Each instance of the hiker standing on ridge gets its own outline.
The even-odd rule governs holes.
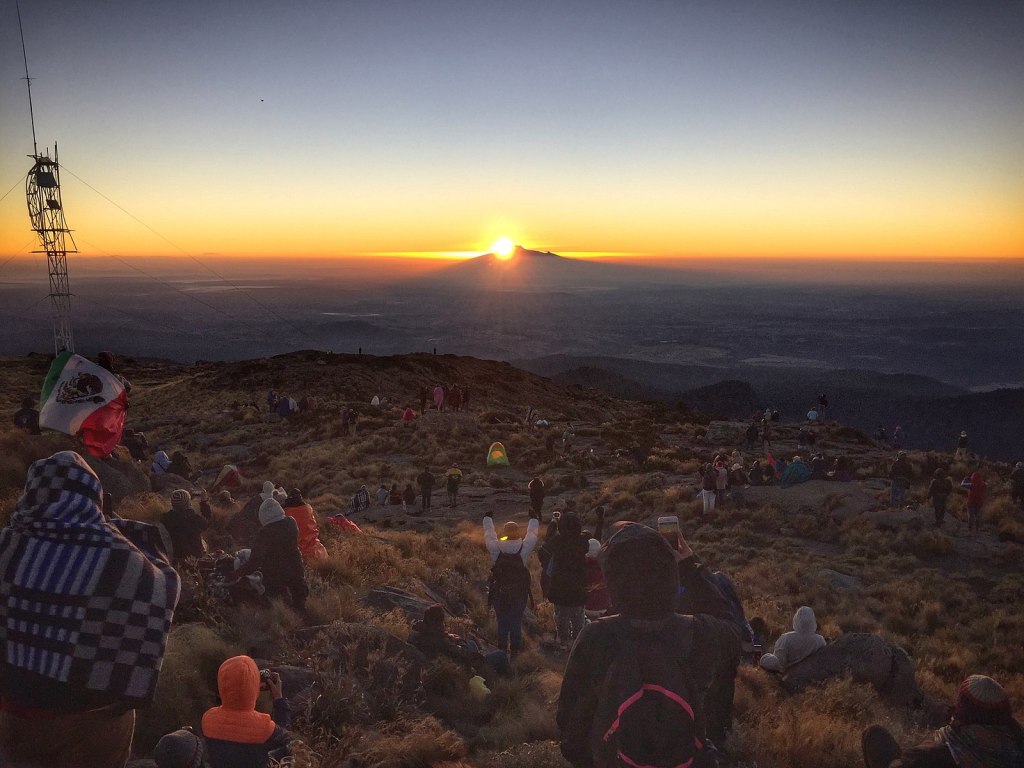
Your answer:
[[[703,467],[701,478],[701,489],[700,493],[703,504],[701,514],[702,517],[709,514],[714,511],[717,494],[717,480],[718,476],[717,472],[712,464],[708,463]]]
[[[904,503],[907,490],[913,478],[913,468],[908,460],[906,452],[900,451],[890,468],[889,475],[891,483],[890,506],[901,509]]]
[[[957,441],[956,448],[954,455],[954,460],[963,460],[967,458],[968,454],[968,435],[966,431],[961,431]]]
[[[484,542],[492,563],[488,589],[488,605],[494,609],[497,622],[497,648],[515,655],[522,647],[522,618],[532,593],[530,577],[526,564],[537,543],[540,522],[532,514],[524,534],[516,521],[505,522],[500,539],[495,529],[492,511],[486,511],[483,521]]]
[[[540,477],[534,477],[528,485],[531,508],[539,521],[543,522],[542,508],[545,497],[545,485]]]
[[[546,597],[554,606],[557,641],[566,650],[570,650],[585,623],[586,583],[586,557],[589,550],[589,535],[583,533],[580,518],[573,512],[567,512],[559,518],[556,532],[543,545],[551,563],[548,567],[550,574]]]
[[[420,515],[429,511],[431,507],[431,499],[434,482],[434,478],[428,466],[424,466],[422,471],[416,478],[420,490],[421,498],[421,504]]]
[[[707,766],[715,764],[705,737],[705,695],[720,668],[732,663],[739,652],[738,638],[730,623],[707,616],[682,616],[674,613],[679,587],[677,556],[662,535],[642,525],[627,522],[612,535],[601,552],[603,569],[616,616],[595,620],[584,628],[569,658],[560,692],[557,713],[562,754],[574,768],[586,768],[622,765],[668,766],[677,765]]]
[[[457,506],[458,496],[458,492],[463,478],[463,474],[457,464],[453,464],[451,468],[446,472],[445,477],[446,490],[448,497],[449,507],[453,509]]]
[[[986,496],[986,485],[981,472],[981,468],[979,465],[970,476],[961,482],[961,487],[967,489],[968,530],[972,533],[980,533],[981,512]]]
[[[941,527],[944,519],[948,497],[953,493],[953,485],[951,480],[942,468],[937,468],[928,489],[926,497],[932,500],[935,522],[935,527]]]

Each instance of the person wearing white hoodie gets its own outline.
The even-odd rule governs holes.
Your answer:
[[[802,606],[795,613],[792,624],[793,631],[785,633],[777,640],[772,653],[763,655],[760,660],[760,667],[773,672],[784,672],[827,644],[823,636],[817,633],[816,619],[812,607]]]
[[[497,565],[492,568],[492,579],[490,601],[495,610],[497,622],[497,647],[502,650],[510,649],[512,655],[522,648],[522,620],[529,598],[529,573],[525,567],[538,541],[539,521],[532,511],[524,536],[521,526],[513,520],[504,524],[501,538],[495,529],[492,512],[487,511],[483,520],[484,541],[492,563]],[[509,569],[504,565],[510,558],[498,558],[503,555],[519,557],[523,569]],[[526,594],[514,584],[506,583],[521,577],[525,581]],[[510,565],[516,565],[513,559]]]

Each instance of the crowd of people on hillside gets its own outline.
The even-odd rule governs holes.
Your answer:
[[[359,535],[351,516],[373,507],[400,506],[411,516],[428,513],[435,487],[444,485],[449,509],[457,509],[464,472],[454,463],[438,479],[428,465],[403,488],[384,480],[372,496],[364,484],[352,497],[349,512],[320,518],[298,488],[286,490],[269,480],[223,524],[214,507],[234,508],[230,494],[171,489],[169,507],[152,525],[119,518],[93,469],[76,453],[64,451],[30,465],[23,494],[0,538],[0,675],[0,766],[123,766],[130,756],[136,708],[152,704],[182,581],[181,574],[194,569],[213,600],[264,605],[279,599],[305,617],[308,594],[307,566],[329,559],[318,528],[325,523]],[[496,524],[491,510],[482,516],[483,545],[491,564],[486,600],[496,619],[495,643],[448,632],[444,607],[433,604],[413,626],[408,642],[429,658],[447,657],[471,674],[470,690],[485,696],[496,679],[514,674],[513,660],[525,649],[525,613],[544,599],[553,607],[554,639],[547,649],[568,655],[556,713],[562,754],[576,768],[619,765],[708,767],[718,765],[732,728],[735,682],[741,662],[755,660],[767,674],[784,674],[826,646],[812,606],[801,606],[770,652],[763,655],[732,579],[705,565],[682,535],[676,518],[660,518],[657,529],[627,520],[606,525],[603,506],[586,516],[570,508],[553,510],[545,524],[546,485],[539,475],[528,482],[529,518]],[[161,737],[153,754],[158,768],[261,768],[290,754],[292,712],[279,675],[243,655],[225,659],[216,674],[220,703],[204,713],[198,733],[186,727]],[[993,679],[975,674],[962,682],[951,721],[926,744],[904,748],[880,725],[863,735],[864,761],[868,767],[1024,766],[1024,734],[1004,690]],[[810,479],[850,479],[845,459],[765,457],[747,465],[739,451],[715,456],[699,473],[702,515],[742,500],[743,487],[769,483],[785,486]],[[142,432],[129,437],[153,476],[197,477],[187,455],[179,451],[150,453]],[[966,493],[970,530],[979,531],[986,487],[980,464],[957,486]],[[892,505],[901,506],[916,475],[905,451],[899,450],[890,468]],[[939,526],[955,483],[940,467],[927,488]],[[432,403],[441,412],[467,406],[468,388],[436,386]],[[747,444],[768,446],[778,413],[769,409],[745,434]],[[1024,504],[1024,469],[1018,461],[1010,476],[1013,500]],[[18,428],[39,431],[29,400],[15,417]],[[807,421],[822,422],[829,402],[821,394]],[[537,553],[540,593],[535,595],[530,564]],[[269,692],[271,715],[257,709],[261,691]],[[575,434],[571,425],[563,435],[563,450],[570,450]],[[214,538],[233,544],[226,551],[210,546]]]

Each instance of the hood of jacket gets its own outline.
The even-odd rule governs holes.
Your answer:
[[[627,617],[641,619],[656,619],[670,614],[674,611],[679,585],[678,568],[675,555],[663,537],[651,528],[635,523],[627,523],[616,530],[605,545],[599,558],[613,605]]]
[[[207,711],[202,718],[202,729],[205,737],[239,743],[256,744],[265,742],[274,732],[275,724],[269,715],[254,711],[260,688],[260,672],[254,660],[247,656],[237,656],[227,659],[218,670],[218,688],[222,704]]]
[[[813,609],[808,606],[803,606],[798,609],[794,615],[792,625],[794,631],[806,634],[814,634],[817,630],[816,618]]]

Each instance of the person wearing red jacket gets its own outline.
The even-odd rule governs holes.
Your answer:
[[[979,467],[961,485],[968,489],[967,505],[969,532],[976,533],[980,532],[981,509],[985,499],[985,483]]]

